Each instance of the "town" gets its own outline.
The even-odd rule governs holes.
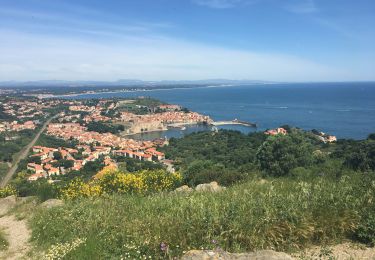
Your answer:
[[[23,130],[28,130],[35,134],[41,127],[47,118],[51,118],[51,122],[47,124],[39,141],[46,139],[58,141],[61,146],[37,145],[32,146],[27,158],[22,158],[21,165],[26,165],[25,168],[19,167],[18,171],[27,171],[27,180],[32,182],[42,178],[58,181],[59,177],[68,174],[73,174],[77,177],[83,167],[90,162],[99,162],[103,167],[108,166],[117,167],[116,158],[128,158],[142,162],[159,163],[170,171],[174,171],[171,161],[165,159],[165,154],[157,149],[169,143],[165,138],[148,141],[135,140],[126,135],[154,131],[163,131],[168,129],[171,125],[206,124],[213,122],[210,117],[184,109],[178,105],[167,104],[151,99],[141,97],[133,100],[77,100],[59,99],[9,98],[1,100],[2,121],[0,123],[0,131],[5,135],[6,141],[11,140],[8,136],[13,134],[13,140],[23,138],[15,133],[23,134]],[[66,144],[74,142],[74,147]]]
[[[214,121],[208,116],[193,112],[174,104],[167,104],[158,100],[142,97],[134,99],[102,99],[98,100],[42,99],[29,98],[8,98],[0,100],[2,119],[0,123],[0,133],[3,133],[6,142],[21,138],[17,133],[21,134],[27,130],[33,133],[39,130],[47,118],[51,118],[51,122],[47,124],[40,140],[49,139],[54,140],[60,145],[37,145],[32,146],[27,158],[23,158],[25,168],[19,167],[18,171],[27,171],[26,179],[31,182],[41,179],[46,179],[58,181],[60,176],[71,174],[78,177],[82,169],[91,162],[97,162],[103,167],[107,166],[118,167],[118,158],[126,158],[144,162],[156,163],[161,165],[170,171],[175,171],[172,160],[166,160],[165,155],[159,148],[168,145],[168,139],[164,138],[148,141],[138,140],[131,138],[132,134],[156,131],[164,131],[172,127],[178,127],[182,128],[188,125],[201,124],[214,125]],[[312,131],[316,138],[325,143],[336,141],[336,137],[316,131]],[[289,134],[285,128],[267,129],[264,134],[268,135]]]

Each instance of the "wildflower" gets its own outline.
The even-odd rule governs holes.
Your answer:
[[[160,245],[161,251],[165,252],[166,251],[168,250],[168,245],[166,243],[162,242]]]

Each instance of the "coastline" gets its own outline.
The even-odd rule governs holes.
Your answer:
[[[126,90],[110,91],[103,91],[97,92],[93,91],[80,93],[69,94],[59,95],[49,94],[51,95],[40,97],[43,98],[62,98],[75,97],[83,95],[91,95],[106,94],[125,93],[144,92],[161,91],[178,90],[191,89],[212,88],[238,87],[239,86],[253,86],[266,85],[270,85],[281,84],[279,83],[254,83],[252,84],[231,84],[215,85],[197,86],[177,87],[165,88],[143,89]],[[38,96],[40,95],[36,95],[34,96]]]

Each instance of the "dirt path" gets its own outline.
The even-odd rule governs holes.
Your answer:
[[[31,237],[31,233],[28,228],[25,220],[18,220],[12,215],[10,216],[5,216],[0,219],[0,228],[5,231],[7,242],[8,240],[9,246],[6,251],[0,251],[0,259],[27,259],[26,255],[30,248],[28,241]]]
[[[14,162],[12,166],[2,180],[0,184],[0,187],[5,187],[15,173],[18,167],[18,165],[21,160],[26,158],[32,146],[34,146],[36,142],[39,138],[41,134],[46,128],[52,119],[56,117],[56,115],[47,120],[39,131],[35,136],[31,142],[24,148],[18,157]]]

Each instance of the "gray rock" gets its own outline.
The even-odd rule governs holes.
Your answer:
[[[62,200],[56,199],[50,199],[48,200],[43,202],[40,206],[46,208],[50,208],[64,205],[64,202]]]
[[[198,192],[217,192],[221,191],[225,189],[224,187],[217,185],[219,184],[215,181],[207,184],[200,184],[196,186],[195,190]]]
[[[186,185],[184,185],[174,190],[177,192],[185,193],[189,193],[193,191],[194,190]]]
[[[230,253],[222,251],[202,250],[191,250],[186,253],[181,259],[182,260],[238,260],[292,260],[293,258],[289,255],[285,253],[281,252],[277,252],[272,250],[263,250],[255,252],[247,253]]]
[[[14,195],[4,198],[0,199],[0,216],[6,214],[9,210],[15,206],[16,206],[17,202],[17,197]]]

